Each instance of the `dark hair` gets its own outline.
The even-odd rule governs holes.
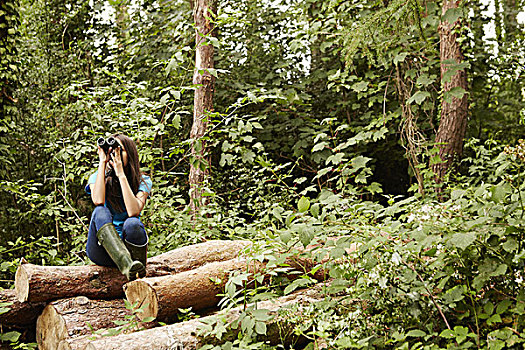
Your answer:
[[[139,160],[137,148],[135,142],[130,138],[122,134],[115,134],[112,136],[119,140],[127,154],[127,163],[124,167],[124,172],[133,193],[137,194],[141,182],[143,182],[142,175],[140,168]],[[120,185],[114,171],[106,179],[106,198],[114,210],[120,212],[124,211],[122,193]]]

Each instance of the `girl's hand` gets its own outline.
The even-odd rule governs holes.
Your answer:
[[[103,149],[99,146],[97,151],[99,158],[99,162],[106,164],[109,160],[106,154]]]
[[[110,163],[114,170],[118,178],[120,178],[125,175],[123,167],[123,165],[121,157],[121,152],[120,148],[116,148],[111,154],[111,158]]]

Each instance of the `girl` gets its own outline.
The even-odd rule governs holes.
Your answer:
[[[149,177],[140,173],[139,159],[136,146],[132,139],[122,134],[113,135],[119,145],[108,149],[107,153],[98,145],[98,152],[99,160],[98,169],[89,178],[86,188],[86,192],[91,195],[92,200],[96,207],[92,215],[89,228],[86,252],[89,259],[98,265],[107,266],[117,266],[121,272],[130,280],[145,276],[148,238],[139,216],[151,191],[152,183]]]

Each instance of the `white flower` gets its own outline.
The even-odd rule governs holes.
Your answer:
[[[400,255],[396,252],[394,252],[392,256],[392,261],[395,265],[399,265],[400,264],[402,260]]]
[[[431,205],[428,205],[426,204],[422,206],[420,210],[423,212],[428,213],[433,209]]]

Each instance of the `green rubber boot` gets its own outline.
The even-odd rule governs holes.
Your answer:
[[[130,253],[132,260],[134,260],[138,261],[142,263],[144,267],[146,267],[147,257],[147,246],[149,241],[149,237],[148,240],[145,244],[141,245],[136,245],[125,240],[124,241],[126,247]],[[145,277],[146,273],[146,272],[145,268],[139,275],[140,278]]]
[[[139,261],[133,260],[123,241],[122,241],[113,224],[109,223],[102,226],[97,233],[97,237],[100,244],[104,247],[108,254],[115,263],[122,274],[126,276],[129,281],[136,279],[140,274],[145,273],[145,266]]]

